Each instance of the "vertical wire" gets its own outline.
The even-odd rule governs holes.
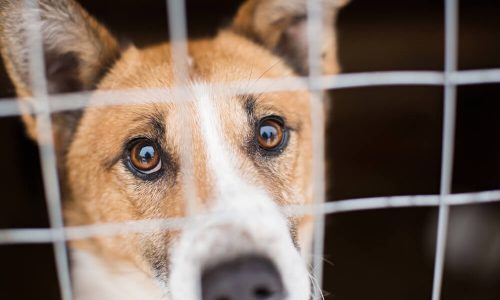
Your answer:
[[[180,137],[180,142],[183,147],[180,152],[180,160],[182,167],[181,173],[185,205],[187,215],[190,216],[196,213],[196,201],[197,193],[195,181],[195,171],[193,157],[194,153],[193,148],[193,136],[189,120],[190,113],[189,104],[186,89],[189,82],[189,59],[187,39],[187,26],[186,17],[185,0],[167,0],[167,6],[171,52],[171,56],[175,97],[181,97],[179,104],[184,130]],[[197,284],[195,294],[201,300],[201,286]]]
[[[324,136],[325,132],[324,123],[324,112],[322,100],[323,99],[322,90],[315,87],[314,81],[318,79],[322,74],[321,55],[321,44],[323,16],[321,10],[321,2],[318,0],[307,0],[307,21],[308,55],[309,83],[311,90],[311,122],[313,153],[312,171],[313,177],[313,198],[315,204],[322,204],[325,200],[325,174],[324,161],[325,157],[324,148]],[[317,283],[317,287],[313,292],[313,299],[317,300],[322,297],[323,257],[325,230],[324,226],[325,222],[325,218],[324,214],[317,214],[314,221],[313,252],[313,275]]]
[[[63,300],[72,300],[72,291],[68,261],[68,252],[63,229],[64,225],[57,167],[56,155],[54,145],[53,134],[48,93],[47,88],[47,82],[45,76],[45,67],[43,51],[43,38],[41,34],[41,18],[37,0],[24,0],[26,14],[24,19],[27,33],[27,46],[29,50],[29,71],[34,102],[37,107],[36,116],[37,137],[40,153],[40,157],[44,187],[50,225],[52,228],[58,230],[53,235],[55,241],[53,244],[60,291]]]
[[[167,5],[170,39],[170,43],[172,50],[172,63],[174,72],[174,76],[176,84],[182,84],[186,83],[188,76],[188,63],[187,30],[185,0],[167,0]]]
[[[183,97],[182,101],[187,101],[186,94],[184,90],[188,83],[189,74],[188,63],[189,58],[187,40],[187,26],[186,19],[185,0],[167,0],[167,7],[170,39],[171,51],[171,57],[175,90],[175,97]],[[188,123],[189,110],[188,105],[180,104],[183,115],[187,117],[183,118],[184,125],[185,130],[181,136],[181,144],[184,148],[182,150],[180,159],[183,166],[182,179],[185,195],[185,202],[187,214],[192,216],[196,211],[196,191],[193,156],[193,151],[190,127]]]
[[[447,232],[449,213],[449,207],[444,201],[444,197],[451,193],[453,162],[455,126],[456,100],[456,86],[451,82],[450,78],[453,72],[457,70],[458,34],[458,0],[445,0],[445,71],[444,75],[445,79],[444,104],[443,134],[442,149],[442,157],[440,185],[440,199],[438,220],[437,237],[433,282],[432,300],[439,300],[441,294],[444,264],[446,246]]]

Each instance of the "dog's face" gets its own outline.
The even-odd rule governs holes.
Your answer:
[[[158,88],[173,87],[176,78],[169,43],[140,50],[132,46],[122,49],[111,35],[73,1],[45,0],[40,2],[41,30],[43,36],[49,93],[57,93],[90,89],[107,90],[136,89],[134,103],[100,107],[98,96],[92,99],[80,118],[68,118],[66,114],[54,117],[55,139],[66,187],[66,220],[71,225],[124,222],[132,220],[182,218],[190,214],[207,216],[194,219],[181,229],[92,239],[72,242],[76,296],[83,299],[110,298],[134,299],[162,295],[174,299],[199,299],[197,292],[201,288],[203,299],[246,299],[247,288],[251,299],[274,297],[278,299],[308,299],[310,292],[310,283],[306,266],[307,258],[301,258],[299,252],[307,253],[311,239],[312,217],[287,218],[279,209],[284,205],[312,202],[312,155],[310,97],[309,92],[244,93],[234,94],[211,85],[238,81],[248,87],[260,80],[307,74],[306,51],[305,1],[247,1],[240,9],[231,27],[211,39],[189,42],[187,67],[189,75],[184,91],[167,95],[147,92]],[[6,66],[20,96],[31,95],[23,27],[21,1],[3,1],[0,13],[0,39]],[[337,3],[325,1],[324,72],[336,72],[333,23]],[[24,119],[31,136],[36,138],[33,116],[25,115]]]
[[[310,202],[311,136],[308,92],[269,93],[256,95],[232,95],[210,88],[210,83],[219,83],[229,80],[250,80],[249,85],[261,76],[270,77],[289,75],[291,71],[266,51],[231,33],[224,33],[214,40],[192,43],[190,49],[192,83],[185,94],[176,99],[156,99],[147,94],[140,96],[147,104],[87,108],[67,154],[67,166],[74,203],[72,210],[76,216],[85,213],[82,222],[87,223],[182,217],[187,216],[186,199],[194,195],[194,214],[214,213],[213,218],[204,219],[180,232],[170,232],[99,240],[99,247],[103,252],[113,255],[108,260],[114,260],[118,257],[132,261],[146,271],[165,280],[175,280],[176,272],[188,273],[195,279],[206,266],[232,258],[249,255],[269,256],[274,262],[286,255],[286,269],[302,262],[288,259],[298,256],[291,239],[297,237],[297,229],[306,224],[310,219],[284,220],[278,209],[279,205]],[[100,89],[116,88],[125,89],[131,86],[147,89],[170,86],[168,70],[172,69],[169,60],[167,45],[147,50],[128,49],[106,78],[100,83]],[[256,64],[247,59],[249,51],[260,59]],[[182,181],[192,174],[192,187],[187,187]],[[170,291],[176,294],[187,282],[183,281]],[[194,286],[188,286],[179,296],[195,291]],[[303,277],[304,291],[308,290],[307,277]],[[220,62],[213,57],[224,57]],[[186,165],[190,162],[192,170]]]

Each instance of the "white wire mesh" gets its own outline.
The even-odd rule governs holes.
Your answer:
[[[313,155],[312,174],[313,198],[315,204],[322,204],[325,200],[325,174],[324,161],[325,157],[324,150],[325,145],[323,132],[325,132],[323,116],[324,113],[322,100],[323,98],[323,90],[312,87],[310,100],[311,108]],[[307,3],[307,25],[309,82],[314,82],[316,77],[320,76],[322,72],[321,57],[321,47],[323,15],[321,9],[321,0],[309,0]],[[313,299],[318,300],[322,298],[323,260],[325,227],[325,218],[324,214],[317,214],[314,219],[313,246],[313,256],[312,272],[314,284]]]
[[[38,2],[35,0],[25,0],[27,11],[32,12],[24,15],[27,35],[27,43],[29,47],[29,62],[32,91],[34,98],[40,109],[36,115],[36,129],[37,139],[40,151],[40,157],[44,186],[49,218],[50,226],[57,230],[58,240],[53,242],[55,256],[56,268],[58,276],[60,292],[63,300],[72,300],[72,294],[68,258],[68,253],[64,237],[64,232],[59,230],[64,227],[60,192],[56,161],[56,156],[52,132],[52,126],[51,115],[49,109],[49,102],[47,86],[47,82],[45,76],[45,67],[41,34],[39,29],[41,20],[38,9]]]
[[[450,73],[456,70],[457,66],[458,38],[458,0],[446,0],[445,5],[445,75],[444,107],[443,128],[441,166],[440,189],[440,194],[441,200],[445,196],[451,193],[455,127],[456,95],[456,86],[449,82]],[[438,222],[433,283],[432,300],[439,300],[441,293],[444,264],[449,213],[449,207],[444,201],[440,200]]]
[[[174,78],[174,86],[185,86],[188,82],[188,63],[189,57],[187,43],[187,30],[185,4],[185,0],[167,0],[167,6],[169,25],[170,40],[172,52],[171,56],[173,64],[172,71]],[[196,211],[196,191],[194,165],[192,157],[191,137],[190,126],[186,123],[183,127],[185,131],[180,137],[182,139],[181,142],[185,146],[180,158],[181,164],[186,167],[182,174],[182,183],[184,187],[186,210],[190,216]],[[165,99],[177,99],[177,97],[172,98],[162,98]],[[187,123],[187,118],[182,121]],[[185,114],[188,114],[187,109]]]
[[[222,90],[229,95],[234,94],[275,92],[314,89],[330,90],[361,87],[405,85],[410,86],[441,86],[445,83],[444,72],[436,71],[387,71],[383,72],[371,72],[318,76],[311,82],[305,77],[296,77],[273,79],[261,79],[249,86],[245,82],[237,81],[212,85],[214,90]],[[138,96],[146,96],[150,99],[162,99],[161,102],[170,101],[165,99],[175,99],[175,94],[184,92],[183,86],[170,88],[116,90],[91,92],[80,92],[50,96],[49,108],[41,108],[37,102],[29,98],[21,102],[14,98],[3,98],[0,102],[0,117],[20,116],[22,112],[26,112],[35,114],[48,109],[53,113],[57,112],[82,109],[92,106],[101,106],[144,103]],[[447,80],[451,85],[468,85],[492,83],[500,83],[500,69],[486,69],[482,70],[467,70],[450,72]],[[97,99],[89,104],[90,97]],[[147,100],[153,102],[155,100]]]
[[[500,83],[500,69],[457,71],[458,0],[445,0],[445,72],[425,71],[380,72],[320,76],[318,40],[321,35],[320,0],[308,0],[308,32],[313,33],[309,35],[309,77],[285,78],[270,80],[263,79],[251,86],[251,91],[243,81],[215,85],[213,89],[223,89],[235,94],[259,92],[258,93],[308,89],[312,91],[313,115],[319,111],[313,107],[319,102],[320,90],[386,85],[424,85],[445,87],[442,152],[441,182],[439,195],[423,195],[351,199],[324,203],[323,136],[314,136],[314,152],[315,204],[308,206],[293,206],[283,207],[283,213],[287,215],[311,214],[316,216],[315,237],[315,258],[321,259],[323,249],[324,229],[324,216],[328,214],[373,209],[434,206],[439,207],[439,216],[432,300],[439,300],[442,282],[448,214],[450,206],[483,203],[500,200],[500,190],[471,193],[451,194],[456,92],[456,86],[487,83]],[[22,102],[12,99],[3,99],[0,103],[0,117],[19,116],[23,112],[28,111],[37,115],[38,134],[41,138],[40,149],[44,184],[51,227],[38,229],[0,229],[0,244],[53,243],[62,298],[66,300],[72,297],[65,241],[95,237],[178,229],[195,218],[204,218],[202,214],[173,219],[131,221],[123,223],[76,226],[64,226],[63,222],[54,149],[51,132],[50,114],[54,112],[82,109],[90,105],[88,99],[92,96],[100,99],[91,105],[111,105],[139,103],[137,95],[156,95],[150,99],[177,99],[171,94],[182,93],[187,71],[186,17],[184,1],[167,0],[170,31],[170,36],[173,42],[173,55],[177,87],[160,89],[110,91],[92,93],[84,92],[53,96],[48,97],[45,79],[40,33],[36,26],[29,26],[30,64],[33,87],[33,97]],[[314,261],[315,278],[321,283],[322,273],[321,261]],[[37,7],[37,0],[25,0],[27,7]],[[36,25],[39,17],[35,13],[27,23]],[[313,132],[322,132],[322,124],[313,124]],[[186,199],[188,206],[192,207],[190,195]],[[190,178],[184,178],[186,184],[190,184]],[[316,291],[316,299],[321,295]]]
[[[193,217],[150,220],[131,221],[127,222],[99,224],[76,226],[67,226],[63,228],[44,228],[6,229],[0,230],[0,245],[9,244],[50,243],[61,240],[78,240],[101,236],[115,236],[129,233],[146,234],[153,232],[167,230],[175,230],[181,228],[196,218],[203,218],[208,215],[199,214]],[[328,202],[317,205],[286,206],[282,208],[283,213],[288,216],[313,215],[321,214],[326,215],[347,212],[380,209],[426,207],[438,207],[441,201],[449,206],[477,204],[500,201],[500,190],[471,193],[449,194],[443,197],[439,195],[424,195],[358,198]],[[60,233],[65,232],[63,237]]]

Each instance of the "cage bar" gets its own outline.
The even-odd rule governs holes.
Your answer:
[[[449,213],[449,207],[443,200],[444,196],[451,194],[454,146],[456,102],[456,86],[448,80],[452,72],[457,69],[458,35],[458,0],[445,0],[445,65],[444,108],[443,127],[440,187],[440,199],[438,219],[437,236],[433,281],[432,300],[439,300],[441,294],[444,263],[446,248],[446,242]]]
[[[40,157],[43,181],[50,225],[53,228],[52,235],[61,239],[53,242],[60,293],[63,300],[72,300],[72,291],[68,261],[68,252],[64,238],[64,225],[57,167],[56,155],[54,146],[51,116],[49,108],[49,98],[45,73],[45,68],[42,35],[40,29],[41,21],[37,0],[24,0],[25,8],[24,20],[26,28],[27,40],[29,51],[29,67],[32,93],[36,102],[41,109],[36,113],[36,128],[37,140],[40,151]]]
[[[66,241],[84,239],[102,236],[113,236],[128,233],[141,233],[146,234],[159,231],[177,230],[197,218],[203,218],[207,215],[199,214],[195,216],[184,218],[152,219],[114,223],[97,224],[76,226],[64,226],[64,235],[60,235],[60,229],[44,228],[4,229],[0,231],[0,244],[22,244],[51,243],[62,240]],[[426,207],[438,207],[441,199],[449,206],[467,205],[496,202],[500,201],[500,190],[451,194],[442,197],[438,195],[418,195],[360,198],[349,199],[323,203],[319,205],[290,205],[282,208],[284,214],[290,216],[298,216],[316,214],[333,214],[347,212],[380,209]],[[216,216],[226,216],[216,212]]]
[[[189,113],[184,102],[188,102],[183,87],[187,87],[189,74],[188,63],[189,58],[187,40],[187,27],[185,5],[185,0],[167,0],[167,6],[169,29],[170,39],[172,70],[174,81],[174,89],[177,93],[173,95],[175,100],[180,100],[183,111],[187,116]],[[190,127],[186,123],[185,131],[181,136],[181,143],[184,147],[180,157],[181,163],[185,166],[185,170],[182,174],[182,183],[184,186],[185,195],[184,197],[186,209],[188,216],[196,212],[196,190],[194,170],[193,153]],[[182,122],[187,122],[184,117]],[[168,98],[166,97],[163,99],[171,99],[172,97]]]
[[[325,202],[325,173],[324,162],[325,158],[324,151],[324,128],[323,92],[321,89],[315,88],[313,83],[320,77],[322,72],[321,61],[321,48],[320,44],[322,35],[322,21],[323,17],[322,13],[320,0],[307,0],[307,30],[308,52],[308,81],[310,85],[310,104],[313,155],[312,162],[312,174],[313,202],[318,205]],[[322,288],[323,274],[323,262],[325,226],[325,214],[318,214],[314,216],[313,237],[312,279],[313,285],[312,295],[314,300],[318,300],[323,298]]]
[[[311,93],[311,110],[313,137],[313,156],[314,204],[302,206],[287,206],[282,208],[286,215],[315,215],[313,272],[319,288],[314,290],[314,299],[321,297],[322,263],[324,236],[324,215],[350,211],[412,207],[439,207],[436,253],[434,270],[432,300],[438,300],[441,294],[449,210],[451,206],[492,202],[500,200],[500,190],[455,194],[451,194],[456,100],[456,86],[485,83],[500,83],[500,69],[457,71],[458,0],[445,0],[445,67],[443,72],[422,71],[373,72],[322,76],[320,64],[321,12],[321,0],[308,0],[307,4],[308,54],[309,76],[295,78],[263,79],[253,85],[250,90],[241,90],[242,82],[232,82],[224,84],[213,84],[212,88],[225,90],[235,94],[254,92],[258,93],[309,89]],[[416,195],[351,199],[325,203],[324,146],[323,125],[321,119],[316,117],[322,112],[321,90],[374,86],[382,85],[416,85],[445,86],[440,191],[438,195]],[[50,228],[0,229],[0,244],[26,244],[53,243],[60,291],[63,300],[70,300],[72,296],[66,241],[102,236],[114,236],[126,233],[149,233],[159,231],[180,229],[188,223],[205,215],[193,215],[183,218],[132,221],[123,223],[99,224],[80,226],[64,226],[63,219],[56,158],[52,134],[51,113],[85,108],[91,106],[145,103],[138,95],[161,95],[156,99],[170,99],[160,101],[172,101],[183,100],[188,76],[188,56],[185,0],[167,0],[173,69],[175,76],[174,88],[93,92],[82,92],[51,96],[49,101],[45,72],[38,4],[37,0],[25,0],[27,33],[33,97],[20,103],[15,99],[3,99],[0,103],[0,117],[19,116],[25,111],[36,114],[42,172],[50,224]],[[191,172],[182,179],[187,188],[186,203],[189,212],[194,211],[196,195],[191,161]],[[183,153],[183,162],[189,166],[192,155],[189,147]],[[90,96],[104,99],[88,104]]]
[[[386,71],[382,72],[367,72],[320,76],[310,84],[307,77],[294,77],[274,79],[261,79],[244,90],[242,88],[242,82],[237,81],[221,84],[211,84],[214,89],[223,89],[227,94],[259,93],[315,89],[337,89],[376,86],[408,85],[439,86],[444,85],[444,72],[432,71]],[[150,95],[154,98],[162,98],[161,102],[170,101],[176,101],[176,99],[170,99],[169,95],[181,92],[185,87],[175,88],[158,88],[101,91],[89,92],[78,92],[59,95],[52,95],[49,105],[50,112],[57,112],[81,109],[94,106],[106,106],[128,104],[138,104],[145,102],[142,100],[137,100],[138,96]],[[447,78],[452,85],[468,85],[492,83],[500,83],[500,69],[486,69],[480,70],[454,71]],[[29,97],[21,103],[17,98],[0,98],[0,117],[20,116],[24,112],[35,113],[41,110]],[[88,101],[91,96],[99,100],[89,103]]]

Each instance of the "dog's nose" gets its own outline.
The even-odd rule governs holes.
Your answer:
[[[220,264],[205,271],[202,275],[202,300],[281,300],[285,298],[285,293],[279,273],[276,268],[270,260],[266,258],[257,256],[244,257]]]

